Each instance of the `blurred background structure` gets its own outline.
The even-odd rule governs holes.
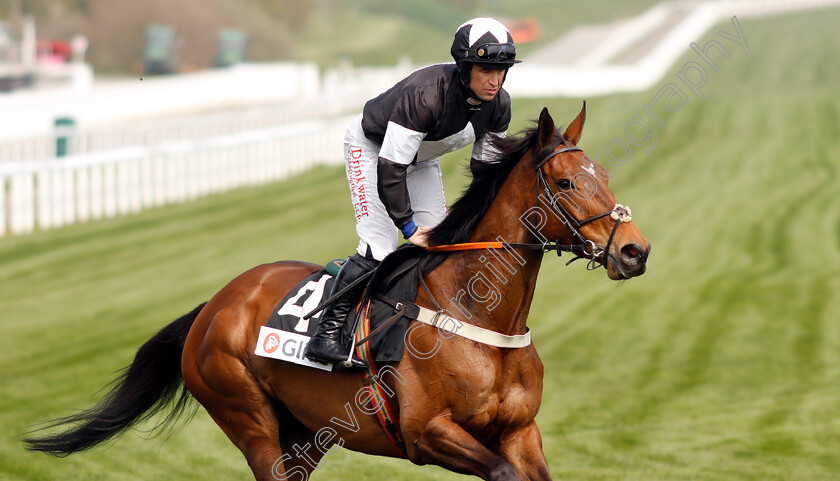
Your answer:
[[[0,25],[0,85],[8,92],[0,97],[0,234],[29,232],[218,192],[244,183],[275,180],[323,161],[340,162],[340,145],[347,116],[424,62],[446,61],[450,33],[475,5],[459,1],[445,8],[417,7],[398,1],[389,7],[394,18],[376,17],[389,9],[374,9],[375,2],[346,3],[328,0],[305,2],[244,2],[236,12],[213,2],[136,3],[111,0],[16,2],[7,5],[10,21]],[[672,2],[657,4],[635,16],[604,24],[576,26],[559,35],[549,23],[529,16],[507,19],[526,62],[511,71],[505,87],[514,98],[581,97],[647,90],[660,80],[689,46],[714,25],[736,14],[743,18],[835,5],[837,0],[742,0],[738,1]],[[375,58],[375,66],[353,66]],[[243,173],[241,162],[255,170]]]

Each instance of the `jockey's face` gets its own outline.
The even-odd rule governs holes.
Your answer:
[[[490,69],[476,64],[471,67],[469,88],[483,101],[489,101],[493,99],[500,89],[505,77],[505,69]]]

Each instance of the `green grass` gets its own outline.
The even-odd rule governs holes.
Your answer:
[[[812,481],[840,479],[840,306],[835,302],[840,288],[840,134],[840,45],[833,39],[840,12],[829,10],[772,19],[740,21],[753,53],[747,57],[738,51],[709,77],[704,101],[693,98],[678,112],[662,116],[666,126],[656,128],[660,144],[649,155],[636,148],[630,161],[617,169],[611,186],[619,201],[633,207],[635,223],[654,245],[647,275],[621,284],[547,257],[530,318],[536,345],[546,366],[545,395],[538,419],[554,478],[581,480],[793,480]],[[255,264],[280,259],[323,261],[349,253],[356,243],[343,171],[338,167],[318,169],[289,181],[115,219],[0,241],[0,480],[157,480],[250,479],[245,461],[203,411],[166,441],[127,434],[108,447],[60,460],[24,451],[19,439],[29,426],[92,404],[97,392],[156,330],[213,294],[232,277]],[[312,479],[462,479],[439,468],[339,451],[325,460]],[[591,99],[582,147],[593,155],[648,103],[650,93]],[[568,123],[580,108],[577,100],[517,101],[514,130],[548,104],[558,122]],[[451,201],[465,182],[455,158],[444,166]]]

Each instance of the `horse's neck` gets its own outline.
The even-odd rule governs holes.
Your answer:
[[[538,187],[537,177],[530,161],[531,157],[529,152],[513,169],[496,196],[486,213],[471,234],[471,241],[484,241],[495,240],[499,236],[509,243],[534,243],[533,235],[519,219],[528,210],[537,204]]]
[[[465,307],[470,316],[465,321],[507,334],[520,334],[525,332],[525,325],[536,285],[536,281],[542,258],[542,250],[521,249],[466,251],[450,256],[454,273],[464,286],[456,286],[466,293],[460,297],[459,307]],[[536,204],[538,190],[536,177],[528,159],[523,159],[513,169],[488,210],[471,235],[471,241],[489,241],[502,240],[508,243],[534,243],[532,235],[519,220],[520,216]]]

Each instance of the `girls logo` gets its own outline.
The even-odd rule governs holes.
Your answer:
[[[263,344],[263,348],[265,352],[270,354],[275,352],[279,348],[280,344],[280,339],[278,335],[274,333],[270,333],[270,334],[266,336]]]

